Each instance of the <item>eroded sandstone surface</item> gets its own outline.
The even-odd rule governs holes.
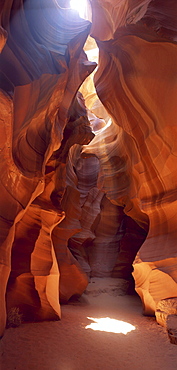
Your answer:
[[[166,1],[91,0],[92,14],[92,23],[79,17],[77,12],[69,8],[69,2],[49,0],[4,0],[0,7],[1,21],[0,35],[1,71],[0,112],[1,116],[0,137],[1,144],[0,197],[0,277],[1,281],[0,290],[0,332],[2,336],[6,323],[6,313],[18,306],[25,320],[53,320],[61,317],[60,304],[85,291],[90,277],[104,277],[121,278],[131,282],[132,271],[137,291],[142,300],[144,313],[154,315],[160,301],[177,297],[177,174],[176,170],[177,162],[176,122],[177,114],[176,94],[177,52],[177,2],[170,0],[167,7]],[[83,48],[87,39],[86,49],[99,47],[98,67],[94,60],[89,60]]]

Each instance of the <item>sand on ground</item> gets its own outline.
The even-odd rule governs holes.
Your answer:
[[[72,301],[68,304],[62,306],[62,318],[60,321],[23,324],[19,327],[6,329],[5,333],[0,342],[0,370],[112,370],[177,370],[177,345],[171,344],[165,329],[157,324],[154,317],[147,317],[142,315],[142,305],[138,295],[121,295],[121,291],[115,289],[115,285],[111,285],[112,280],[107,279],[107,288],[105,288],[105,280],[92,279],[86,292],[79,300]],[[126,334],[120,333],[107,332],[85,327],[95,322],[87,317],[100,319],[99,318],[107,318],[124,321],[134,326],[134,330],[130,331]],[[114,329],[119,321],[109,321],[108,330],[112,331],[112,322]]]

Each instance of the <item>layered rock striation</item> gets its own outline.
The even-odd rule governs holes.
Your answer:
[[[139,224],[149,225],[147,238],[141,247],[134,264],[134,276],[136,284],[136,289],[142,300],[145,314],[154,314],[158,302],[164,299],[177,296],[177,278],[176,274],[177,252],[177,241],[176,216],[177,212],[176,193],[176,124],[177,110],[176,101],[177,31],[176,26],[177,6],[175,1],[169,1],[168,6],[165,1],[99,1],[93,2],[93,18],[92,35],[96,38],[100,53],[98,70],[95,75],[95,83],[97,94],[118,127],[120,132],[118,146],[122,145],[121,155],[124,159],[126,166],[124,180],[117,179],[116,191],[114,195],[110,193],[107,197],[115,204],[124,203],[124,212]],[[99,16],[102,27],[95,21]],[[115,160],[117,166],[119,160]]]
[[[1,38],[2,42],[1,65],[1,132],[1,233],[1,318],[1,334],[4,328],[6,319],[6,309],[14,305],[26,307],[26,316],[37,318],[49,318],[60,316],[59,293],[59,269],[51,235],[56,225],[62,221],[65,216],[65,211],[53,202],[51,195],[56,188],[61,202],[66,186],[65,181],[65,174],[66,160],[69,149],[75,142],[87,143],[93,138],[85,108],[73,102],[77,91],[85,78],[92,72],[96,65],[88,60],[83,50],[83,46],[90,30],[90,23],[79,18],[76,13],[68,9],[63,9],[53,1],[28,1],[24,1],[4,1],[1,11]],[[70,125],[70,137],[65,137],[64,131],[66,124]],[[68,112],[73,103],[77,112]],[[55,177],[55,171],[59,177],[59,182]],[[72,264],[72,258],[68,256],[69,263]],[[9,289],[6,296],[7,281]],[[60,153],[56,152],[61,147]]]
[[[158,322],[163,321],[159,310],[165,301],[166,315],[174,315],[166,305],[177,297],[177,237],[176,216],[177,212],[176,191],[177,180],[176,169],[177,160],[176,127],[177,108],[176,102],[177,31],[176,26],[177,6],[175,1],[170,0],[167,6],[164,0],[107,0],[92,0],[92,24],[80,18],[77,12],[70,9],[69,2],[50,0],[4,0],[0,8],[1,89],[0,94],[1,129],[0,212],[0,301],[0,332],[2,336],[6,323],[6,312],[18,307],[26,321],[60,319],[60,303],[68,301],[73,295],[81,295],[86,288],[90,277],[110,277],[130,280],[133,271],[137,293],[141,296],[144,314],[155,314]],[[90,32],[99,49],[98,67],[94,76],[95,92],[91,75],[97,64],[89,61],[83,49]],[[90,40],[86,46],[92,45]]]

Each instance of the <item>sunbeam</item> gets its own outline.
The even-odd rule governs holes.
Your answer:
[[[77,10],[81,18],[85,18],[86,11],[87,5],[87,0],[71,0],[70,3],[71,8]]]
[[[90,320],[94,321],[94,323],[92,323],[86,326],[85,329],[90,329],[95,330],[108,332],[115,333],[121,333],[126,335],[127,333],[132,331],[136,329],[135,326],[132,325],[126,322],[120,320],[112,319],[108,317],[104,318],[98,318],[86,317]]]

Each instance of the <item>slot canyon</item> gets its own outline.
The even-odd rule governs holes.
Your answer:
[[[29,326],[33,323],[53,324],[57,321],[62,322],[62,312],[69,315],[73,305],[75,311],[84,297],[110,293],[110,299],[117,300],[130,297],[136,306],[136,298],[141,302],[140,320],[148,320],[151,316],[155,325],[167,333],[169,345],[177,343],[177,23],[177,0],[96,0],[80,1],[80,12],[74,8],[69,0],[1,0],[0,7],[0,167],[0,334],[2,342],[6,333],[16,329],[11,322],[13,314]],[[85,369],[109,369],[113,367],[85,367]],[[63,367],[52,369],[82,369],[82,367]],[[115,369],[140,369],[135,367],[115,367]]]

